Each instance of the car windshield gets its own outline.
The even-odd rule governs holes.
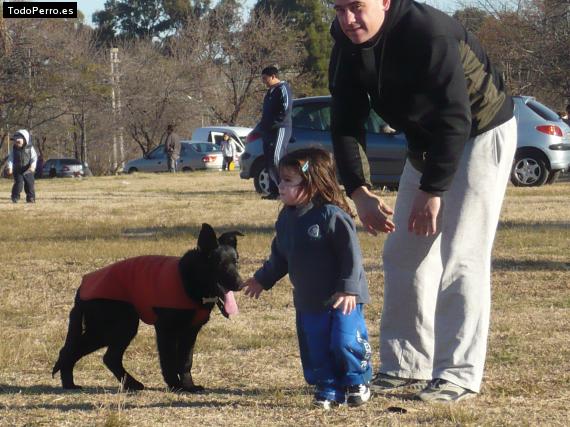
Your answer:
[[[79,160],[73,159],[61,159],[61,164],[66,165],[81,165],[81,163]]]
[[[526,104],[529,108],[541,117],[546,120],[551,121],[557,121],[561,120],[558,114],[539,102],[534,100],[529,100]]]
[[[202,153],[216,152],[220,152],[220,148],[216,145],[211,143],[194,143],[190,146],[197,152]]]

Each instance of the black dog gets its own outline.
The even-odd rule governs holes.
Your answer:
[[[197,248],[189,251],[181,258],[174,257],[144,256],[125,260],[86,275],[76,295],[75,303],[70,313],[68,335],[52,372],[52,376],[60,371],[62,386],[66,389],[80,388],[73,381],[73,369],[78,360],[102,347],[108,347],[103,359],[105,365],[122,384],[124,390],[142,390],[144,385],[132,377],[124,368],[122,362],[124,352],[138,331],[139,319],[155,326],[160,363],[163,377],[170,390],[196,392],[204,389],[194,384],[191,373],[194,346],[198,332],[207,321],[215,302],[227,318],[229,314],[224,303],[230,297],[236,312],[237,308],[232,292],[241,289],[243,282],[238,272],[237,236],[242,234],[234,231],[222,234],[218,239],[211,226],[203,224],[199,235]]]

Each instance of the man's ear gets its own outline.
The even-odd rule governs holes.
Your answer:
[[[244,236],[241,232],[237,231],[230,231],[232,232],[227,232],[222,234],[219,238],[218,240],[221,245],[227,245],[231,246],[235,249],[237,250],[237,237],[235,236]]]
[[[218,247],[218,241],[214,230],[208,223],[203,223],[202,228],[199,234],[198,241],[198,247],[201,251],[208,252],[212,251]]]

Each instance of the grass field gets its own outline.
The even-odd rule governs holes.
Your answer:
[[[82,275],[119,259],[144,254],[180,255],[194,246],[201,223],[208,222],[220,231],[238,229],[247,235],[240,240],[241,270],[245,278],[255,271],[268,252],[279,203],[259,200],[250,181],[240,180],[236,172],[119,176],[79,180],[63,179],[37,181],[37,204],[11,204],[9,196],[11,181],[0,179],[0,234],[2,241],[0,272],[0,426],[72,425],[77,426],[234,425],[238,426],[301,425],[568,425],[570,398],[570,182],[526,190],[509,187],[494,248],[493,301],[488,356],[482,393],[478,398],[454,405],[430,405],[406,400],[375,397],[367,406],[355,409],[341,408],[328,413],[311,408],[311,392],[304,384],[297,347],[290,287],[287,279],[256,302],[237,295],[241,314],[229,322],[216,312],[197,339],[193,378],[209,390],[203,395],[175,394],[166,392],[159,369],[152,327],[143,324],[125,357],[125,367],[148,387],[137,394],[118,393],[116,381],[103,365],[101,351],[84,358],[76,367],[76,382],[85,388],[80,392],[62,391],[58,378],[51,379],[51,369],[65,337],[68,313]],[[380,254],[384,237],[373,237],[359,232],[373,301],[366,312],[377,364],[378,325],[382,300],[382,272]],[[395,194],[387,193],[386,200],[393,206]]]

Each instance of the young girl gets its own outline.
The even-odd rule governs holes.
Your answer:
[[[245,295],[258,298],[263,290],[268,290],[279,280],[288,273],[293,286],[297,330],[302,364],[306,381],[315,387],[314,404],[327,410],[334,405],[346,403],[350,406],[360,406],[370,399],[369,383],[372,371],[370,360],[371,353],[362,305],[369,302],[369,294],[354,222],[350,208],[337,182],[334,162],[330,154],[323,150],[312,148],[295,151],[285,156],[279,163],[280,182],[278,195],[284,204],[276,223],[276,235],[273,240],[269,260],[246,282]]]

